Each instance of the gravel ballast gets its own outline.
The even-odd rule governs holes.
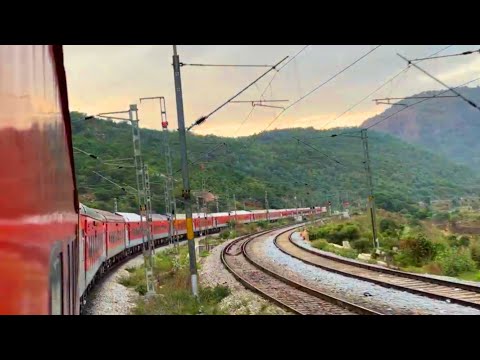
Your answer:
[[[320,288],[334,296],[359,304],[365,307],[380,311],[386,314],[425,314],[448,315],[452,314],[465,315],[480,315],[480,310],[417,295],[402,291],[387,288],[365,281],[355,279],[321,269],[304,263],[280,251],[273,242],[273,235],[261,240],[257,240],[255,246],[255,253],[273,269],[281,275],[306,284],[312,287]]]

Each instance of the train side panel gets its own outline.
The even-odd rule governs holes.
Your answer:
[[[0,257],[0,314],[75,314],[79,306],[77,299],[78,247],[77,235],[78,229],[78,214],[68,101],[62,49],[61,45],[0,45]]]

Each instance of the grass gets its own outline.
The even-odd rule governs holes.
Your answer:
[[[329,243],[325,240],[324,239],[320,239],[312,242],[312,246],[318,249],[334,253],[338,255],[343,256],[349,258],[356,259],[358,255],[358,252],[353,249],[342,248],[338,248]]]
[[[190,315],[199,314],[223,314],[219,307],[221,300],[230,294],[230,288],[223,286],[217,286],[212,288],[206,287],[200,287],[198,300],[194,297],[191,292],[188,251],[188,246],[182,245],[177,249],[168,249],[155,253],[154,260],[153,272],[156,284],[156,296],[149,298],[140,298],[137,302],[132,314],[145,315],[164,314],[173,315],[186,314]],[[141,295],[145,295],[146,291],[146,283],[144,266],[143,264],[135,268],[128,268],[128,275],[122,276],[118,281],[123,285],[133,289]],[[199,256],[206,256],[209,252],[202,252]]]
[[[463,280],[474,281],[480,282],[480,270],[473,272],[467,272],[459,274],[458,277],[459,278]]]
[[[215,315],[224,314],[219,305],[224,298],[230,295],[230,291],[228,287],[218,285],[214,287],[200,287],[198,299],[192,296],[190,280],[188,247],[184,244],[178,247],[159,251],[154,256],[153,272],[155,280],[156,296],[149,298],[139,298],[132,314],[145,315],[165,314],[170,315],[181,315],[210,314]],[[226,229],[217,237],[208,236],[198,242],[202,245],[218,245],[229,239],[259,231],[260,227],[255,224],[235,224],[234,229]],[[122,276],[118,281],[123,285],[133,289],[141,295],[145,295],[146,289],[145,269],[143,264],[139,266],[126,268],[128,275]],[[283,220],[275,224],[266,223],[265,227],[269,228],[289,223]],[[208,256],[209,252],[205,250],[198,255],[202,258]],[[197,268],[200,268],[200,263],[197,263]]]

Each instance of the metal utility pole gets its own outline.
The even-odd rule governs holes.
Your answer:
[[[374,193],[370,162],[368,144],[368,140],[367,129],[361,129],[361,137],[363,146],[364,154],[364,161],[367,178],[368,189],[369,191],[368,202],[368,206],[370,210],[372,229],[374,248],[378,249],[379,245],[377,233],[376,213]]]
[[[268,222],[269,220],[269,211],[268,194],[266,189],[265,192],[265,200],[266,214],[266,218]]]
[[[176,229],[174,225],[176,218],[177,209],[176,208],[176,203],[174,193],[174,183],[170,148],[169,143],[168,121],[167,116],[165,98],[161,95],[156,97],[150,97],[140,98],[140,102],[147,100],[159,100],[160,106],[161,120],[163,140],[166,167],[165,188],[165,211],[169,218],[169,243],[177,243],[177,238]]]
[[[118,211],[118,207],[117,198],[114,198],[114,213],[117,213]]]
[[[294,198],[295,200],[296,215],[298,218],[298,203],[296,194]]]
[[[138,204],[140,213],[140,221],[142,232],[142,240],[144,255],[146,274],[147,294],[154,294],[154,287],[153,270],[152,266],[153,261],[150,257],[151,253],[147,251],[147,247],[150,248],[150,239],[152,239],[151,230],[151,226],[145,226],[145,222],[143,220],[143,211],[147,212],[146,218],[151,220],[151,214],[149,217],[146,203],[145,180],[145,174],[141,150],[140,134],[137,104],[131,104],[128,111],[123,111],[104,113],[95,116],[100,117],[124,121],[128,121],[131,123],[134,155],[134,163],[136,179]],[[130,118],[113,117],[110,115],[119,114],[126,114],[127,112]],[[149,239],[149,244],[145,245],[145,238]],[[84,119],[88,120],[95,117],[93,116],[89,116]]]
[[[236,199],[235,194],[233,194],[233,198],[234,208],[235,213],[234,217],[236,223],[237,221],[237,210]]]
[[[221,212],[219,210],[219,206],[218,195],[216,198],[216,207],[217,213]]]
[[[140,134],[137,104],[130,105],[129,116],[132,127],[132,131],[134,150],[134,161],[139,201],[140,201],[140,219],[142,231],[142,239],[144,246],[145,265],[147,282],[147,294],[154,294],[153,263],[151,247],[154,247],[151,243],[152,236],[151,233],[151,209],[149,209],[147,197],[150,198],[149,190],[147,195],[146,187],[149,182],[146,178],[147,174],[145,172],[141,150]],[[143,220],[144,215],[146,219],[147,225]],[[147,239],[147,243],[145,247],[145,237]]]
[[[153,211],[152,210],[150,183],[149,174],[147,165],[144,165],[144,178],[145,184],[144,182],[145,193],[146,215],[148,231],[147,232],[148,244],[147,248],[149,261],[151,262],[151,268],[153,272],[153,256],[154,252],[153,236],[151,232],[152,224],[153,221],[152,216]]]
[[[230,205],[229,200],[230,202],[229,193],[229,189],[227,185],[226,192],[226,202],[227,212],[230,212]]]
[[[192,213],[188,166],[187,151],[185,125],[183,102],[181,81],[180,60],[177,51],[176,45],[173,45],[173,64],[175,87],[179,135],[182,167],[183,187],[184,188],[182,193],[184,200],[186,216],[186,225],[188,244],[190,267],[192,291],[194,296],[198,297],[198,287],[197,270],[195,248]]]
[[[200,214],[201,212],[199,199],[201,198],[198,196],[196,196],[196,201],[197,215],[197,219],[199,219],[199,224],[200,236],[201,234],[202,227],[201,224],[201,219],[200,221],[201,216]]]

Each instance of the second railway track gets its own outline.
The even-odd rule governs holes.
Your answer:
[[[286,254],[295,258],[307,264],[346,276],[362,280],[386,287],[404,291],[424,296],[474,308],[480,309],[480,287],[471,285],[432,278],[416,274],[407,273],[377,266],[372,266],[347,259],[343,259],[316,251],[316,249],[310,249],[300,245],[291,239],[292,234],[295,230],[291,230],[275,238],[274,242],[278,249]]]
[[[249,243],[255,239],[264,236],[277,235],[290,230],[280,230],[268,231],[253,235],[242,237],[234,241],[225,247],[221,254],[222,261],[228,270],[242,283],[248,288],[254,291],[297,314],[308,315],[352,315],[356,314],[371,315],[379,315],[380,313],[348,302],[319,291],[297,283],[282,276],[263,265],[259,259],[256,259],[249,254]]]

